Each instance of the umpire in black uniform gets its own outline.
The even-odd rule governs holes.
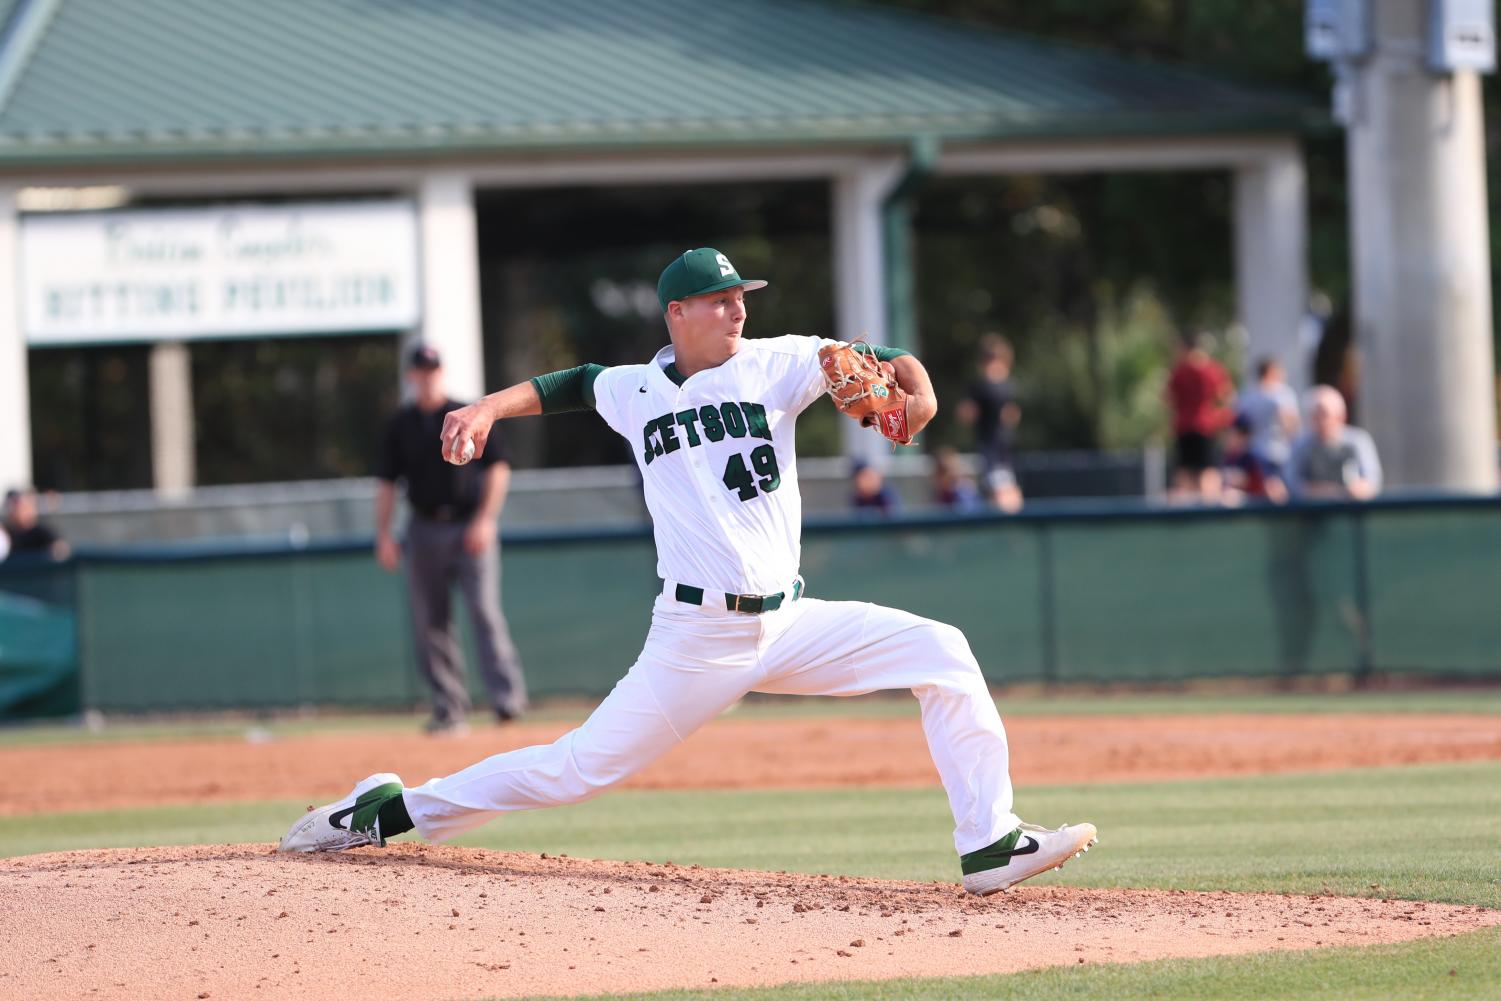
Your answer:
[[[433,691],[433,716],[426,728],[432,734],[463,732],[470,707],[461,654],[451,616],[451,586],[459,584],[471,615],[482,675],[493,711],[502,722],[520,715],[528,706],[520,662],[500,607],[499,519],[511,475],[501,441],[493,433],[482,456],[462,467],[444,462],[438,441],[445,414],[464,405],[445,395],[440,355],[432,346],[418,345],[408,357],[406,378],[413,391],[413,401],[399,409],[387,426],[379,458],[376,516],[376,555],[383,568],[395,572],[405,555],[414,640],[419,670]],[[411,513],[404,543],[399,546],[392,532],[397,482],[404,482]]]

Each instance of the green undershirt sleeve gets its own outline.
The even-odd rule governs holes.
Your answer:
[[[599,374],[605,370],[605,366],[590,363],[571,368],[533,377],[529,380],[537,391],[542,403],[542,412],[546,414],[591,409],[595,407],[594,384]]]
[[[879,362],[889,362],[899,357],[911,355],[909,351],[902,349],[869,344],[864,342],[859,342],[854,345],[855,350],[867,354],[872,354]]]

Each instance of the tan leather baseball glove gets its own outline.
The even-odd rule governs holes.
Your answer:
[[[817,353],[827,391],[840,411],[868,427],[874,427],[885,437],[898,444],[907,445],[911,443],[907,412],[907,395],[897,383],[892,367],[857,349],[853,343],[841,342],[821,348]]]

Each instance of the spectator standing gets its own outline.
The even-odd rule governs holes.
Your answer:
[[[1257,383],[1241,392],[1238,403],[1238,415],[1247,421],[1250,435],[1249,449],[1267,475],[1281,478],[1291,453],[1291,443],[1299,428],[1297,396],[1286,382],[1284,369],[1276,359],[1268,357],[1257,362]]]
[[[1178,497],[1195,497],[1206,502],[1218,502],[1222,483],[1217,457],[1217,436],[1232,418],[1233,386],[1226,370],[1208,354],[1206,334],[1185,342],[1168,381],[1167,396],[1173,415],[1173,428],[1176,441],[1177,463],[1174,475],[1173,492]]]
[[[895,514],[900,508],[900,499],[879,470],[873,465],[863,462],[856,462],[852,470],[852,485],[851,504],[856,511],[870,511],[885,516]]]
[[[39,520],[37,495],[31,488],[9,490],[5,497],[4,533],[8,540],[10,556],[38,558],[56,561],[66,559],[71,553],[70,547],[54,529]]]
[[[445,395],[441,359],[433,347],[421,345],[412,350],[405,373],[414,399],[389,419],[377,469],[376,556],[385,570],[397,571],[404,555],[416,658],[420,673],[433,692],[433,714],[426,731],[433,734],[462,734],[470,707],[461,652],[452,623],[451,594],[454,583],[461,589],[472,621],[482,678],[495,715],[503,723],[526,711],[527,699],[520,661],[501,610],[498,525],[511,471],[501,444],[493,435],[483,455],[467,465],[447,464],[436,446],[446,414],[465,405]],[[404,483],[411,514],[403,546],[398,546],[392,531],[397,482]]]
[[[1300,499],[1343,499],[1366,500],[1378,494],[1382,487],[1382,470],[1374,442],[1365,430],[1348,425],[1345,400],[1338,390],[1325,384],[1310,389],[1308,400],[1309,429],[1293,446],[1288,466],[1288,487],[1293,497]]]
[[[933,499],[936,504],[950,511],[958,513],[970,513],[982,508],[983,502],[974,484],[961,467],[957,454],[950,448],[940,448],[933,454],[932,479]]]
[[[967,397],[958,404],[956,413],[961,422],[973,426],[982,469],[981,479],[990,502],[1008,514],[1021,510],[1023,499],[1014,471],[1017,431],[1022,418],[1022,411],[1012,377],[1014,353],[1010,342],[998,334],[988,334],[979,342],[978,379],[972,386]]]

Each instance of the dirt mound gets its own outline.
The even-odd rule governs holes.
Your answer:
[[[0,814],[284,798],[319,802],[344,795],[355,780],[378,771],[397,771],[411,784],[453,772],[498,751],[555,740],[568,724],[530,724],[478,730],[463,738],[437,740],[412,732],[310,734],[274,741],[223,738],[0,748]],[[1370,715],[1263,714],[1017,717],[1007,722],[1014,781],[1019,785],[1142,781],[1419,763],[1501,759],[1501,731],[1495,715],[1414,714]],[[896,719],[722,719],[706,727],[628,783],[631,787],[658,789],[937,785],[918,718]]]
[[[576,859],[414,844],[320,856],[281,856],[258,844],[59,853],[0,860],[0,927],[6,930],[0,961],[0,997],[246,998],[403,997],[463,998],[1006,972],[1047,965],[1115,962],[1396,941],[1456,933],[1501,923],[1501,912],[1431,903],[1281,895],[1078,889],[1036,885],[984,900],[963,896],[957,886]]]

